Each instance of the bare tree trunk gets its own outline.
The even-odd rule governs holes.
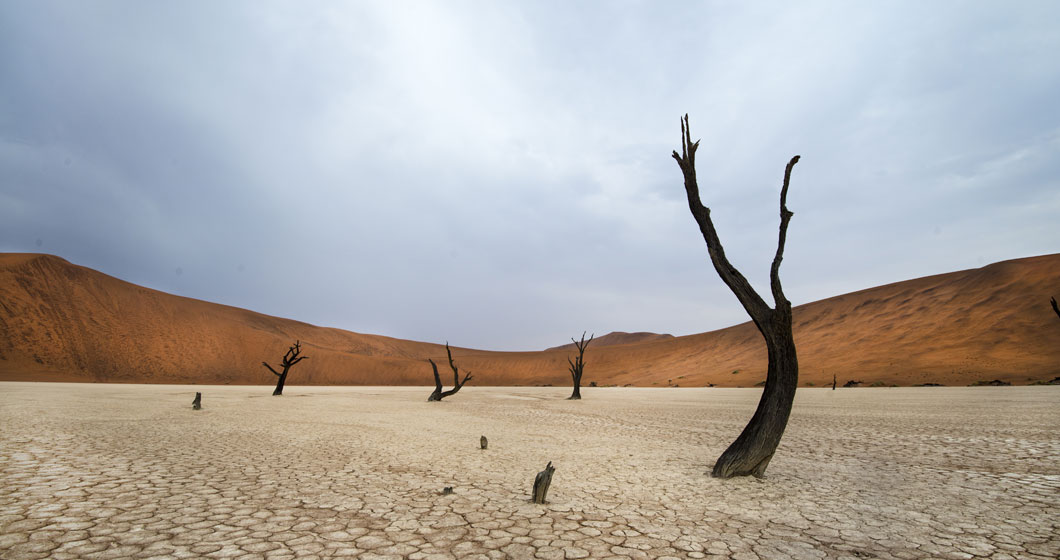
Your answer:
[[[261,363],[279,378],[272,396],[281,396],[289,369],[299,362],[308,357],[298,355],[301,353],[300,342],[296,341],[285,354],[281,361],[282,372],[278,372],[265,362]]]
[[[835,390],[837,385],[837,377],[835,373],[833,375],[833,379],[832,390]]]
[[[288,372],[285,370],[279,377],[275,388],[272,396],[281,396],[282,394],[285,382]]]
[[[591,335],[587,342],[584,338],[584,330],[580,341],[571,338],[579,352],[575,362],[568,357],[569,368],[573,381],[573,393],[567,400],[581,400],[580,389],[580,385],[585,366],[584,355],[585,349],[592,340],[595,335]]]
[[[458,368],[453,361],[451,351],[446,341],[446,347],[449,364],[454,374],[454,388],[448,391],[443,391],[442,384],[436,364],[430,358],[428,361],[432,367],[436,388],[428,398],[428,402],[439,401],[446,397],[456,393],[472,378],[470,371],[467,372],[463,380],[460,380]]]
[[[776,339],[766,338],[768,357],[766,385],[754,415],[739,437],[730,445],[717,461],[712,470],[712,475],[721,478],[746,475],[762,477],[779,444],[789,418],[797,386],[798,363],[794,343],[790,335]],[[790,314],[787,320],[790,329]]]
[[[192,403],[193,405],[193,410],[200,410],[201,408],[201,392],[196,392],[196,396]]]
[[[768,360],[766,384],[756,412],[741,434],[718,459],[712,471],[713,476],[723,478],[746,475],[762,477],[781,439],[789,417],[798,381],[798,364],[791,323],[791,305],[784,295],[779,275],[788,224],[793,214],[785,206],[792,168],[800,159],[795,155],[786,166],[780,197],[780,224],[777,250],[770,271],[770,285],[775,307],[770,307],[745,278],[727,259],[707,207],[701,202],[695,168],[695,155],[699,142],[692,142],[686,114],[682,122],[682,152],[673,151],[673,156],[682,170],[689,207],[699,227],[715,270],[738,299],[762,335],[766,343]]]

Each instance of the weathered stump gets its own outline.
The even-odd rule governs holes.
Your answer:
[[[453,487],[449,486],[450,487],[444,487],[442,493],[442,495],[450,495],[454,493]]]
[[[194,400],[192,404],[194,410],[200,410],[201,408],[201,392],[197,392]]]
[[[546,497],[555,469],[550,461],[545,469],[536,475],[533,487],[533,503],[544,504],[546,501]]]
[[[488,442],[487,438],[484,435],[480,437],[480,445],[481,449],[485,450],[488,446]]]

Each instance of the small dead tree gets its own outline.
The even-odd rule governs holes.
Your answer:
[[[430,358],[428,361],[432,367],[436,387],[428,399],[428,402],[439,401],[446,397],[456,393],[472,378],[469,370],[462,381],[460,379],[458,368],[454,363],[449,345],[446,341],[446,347],[449,364],[454,374],[454,388],[448,391],[443,391],[442,384],[436,364]]]
[[[1056,313],[1059,318],[1060,316],[1060,306],[1059,308],[1056,300],[1054,296],[1050,298],[1051,305],[1053,309]]]
[[[201,392],[196,392],[196,396],[192,403],[193,409],[194,410],[200,410],[201,408]]]
[[[546,503],[546,498],[555,468],[550,461],[544,470],[539,472],[535,478],[532,491],[532,501],[538,504],[542,504]]]
[[[689,206],[706,243],[713,266],[721,278],[738,299],[764,338],[768,354],[767,376],[763,393],[755,413],[741,434],[724,452],[713,467],[712,475],[721,478],[745,475],[762,476],[777,448],[787,424],[798,382],[798,362],[792,331],[791,305],[783,293],[779,274],[789,221],[793,214],[785,205],[792,168],[800,160],[797,154],[787,164],[780,196],[780,221],[778,247],[770,269],[770,283],[774,304],[772,309],[753,288],[748,281],[727,259],[710,215],[710,209],[702,205],[695,169],[695,155],[699,142],[691,142],[687,113],[681,122],[682,152],[674,151],[672,155],[682,171]]]
[[[834,372],[833,377],[832,389],[833,391],[836,389],[837,383],[837,376]]]
[[[580,341],[570,338],[578,350],[578,356],[573,362],[568,355],[569,369],[573,379],[573,393],[567,400],[581,400],[580,389],[581,381],[585,366],[584,357],[584,353],[587,346],[591,342],[595,335],[591,335],[588,341],[584,338],[584,330]]]
[[[308,357],[304,356],[300,356],[301,350],[299,341],[295,341],[297,342],[289,348],[282,359],[280,364],[282,371],[278,372],[266,362],[261,363],[278,377],[277,384],[272,396],[281,396],[283,391],[285,381],[291,367]]]

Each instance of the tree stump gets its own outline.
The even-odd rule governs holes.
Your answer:
[[[533,502],[540,504],[546,503],[546,497],[555,468],[550,461],[545,469],[536,475],[533,487]]]
[[[192,404],[193,408],[193,410],[200,410],[201,408],[201,392],[197,392],[194,400]]]
[[[488,442],[487,438],[484,435],[480,437],[480,446],[482,450],[486,450],[488,446]]]

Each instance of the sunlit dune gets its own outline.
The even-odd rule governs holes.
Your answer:
[[[292,370],[288,385],[431,385],[429,357],[445,361],[445,346],[327,328],[147,289],[49,255],[2,254],[0,264],[0,380],[164,383],[271,384],[275,379],[260,363],[277,360],[296,338],[310,359]],[[996,379],[1020,385],[1060,377],[1060,321],[1049,306],[1050,295],[1060,295],[1060,254],[1001,262],[981,268],[895,283],[799,306],[794,311],[795,335],[800,361],[800,385],[831,385],[834,374],[840,383],[915,385],[927,383],[962,385]],[[657,386],[753,386],[765,379],[764,343],[750,322],[713,332],[679,337],[649,333],[614,333],[594,339],[586,354],[587,366],[583,384]],[[496,352],[454,348],[456,363],[474,374],[473,385],[567,385],[569,345],[541,352]]]

